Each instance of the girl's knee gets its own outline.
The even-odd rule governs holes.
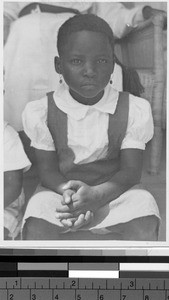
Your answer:
[[[27,219],[23,229],[22,235],[24,240],[33,240],[40,239],[41,235],[42,228],[41,223],[41,221],[40,220],[36,218],[31,217]]]
[[[158,239],[159,224],[159,220],[155,215],[152,215],[148,216],[140,218],[133,220],[132,224],[134,235],[137,237],[136,240],[145,241],[157,241]]]
[[[145,224],[145,228],[143,228],[143,237],[147,238],[144,240],[151,241],[156,241],[158,240],[159,226],[159,219],[154,215],[150,215],[152,216],[147,216],[145,221],[144,219]]]
[[[29,217],[26,221],[26,222],[23,229],[23,233],[22,235],[24,240],[57,240],[59,235],[59,229],[57,226],[47,222],[45,220],[32,217]]]

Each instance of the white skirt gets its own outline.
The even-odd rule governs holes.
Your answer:
[[[77,230],[89,230],[95,233],[102,234],[108,232],[107,227],[115,225],[122,223],[125,223],[137,218],[153,215],[160,219],[159,209],[153,196],[147,191],[143,189],[132,188],[126,192],[116,199],[107,204],[94,213],[94,217],[92,221],[88,226],[82,227]],[[55,214],[56,212],[56,203],[62,199],[62,196],[52,191],[47,190],[39,192],[32,196],[27,206],[23,221],[22,227],[23,227],[27,218],[32,217],[39,218],[47,221],[60,227],[64,227],[60,220],[56,218]]]

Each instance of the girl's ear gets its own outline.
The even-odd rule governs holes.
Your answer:
[[[61,74],[61,66],[60,59],[57,55],[54,59],[54,61],[55,71],[59,74]]]

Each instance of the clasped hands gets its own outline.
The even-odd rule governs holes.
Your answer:
[[[90,223],[93,218],[93,214],[94,212],[98,207],[98,202],[97,189],[94,187],[88,185],[80,181],[74,180],[70,180],[62,187],[64,191],[60,206],[56,209],[56,218],[60,220],[60,221],[64,226],[66,229],[71,228],[72,231],[76,231],[79,228]]]

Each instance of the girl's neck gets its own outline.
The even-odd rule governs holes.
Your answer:
[[[94,105],[99,102],[102,98],[104,94],[104,90],[102,90],[99,94],[92,98],[88,98],[81,96],[78,94],[77,94],[73,91],[69,89],[69,92],[73,99],[80,103],[84,105],[90,105],[88,106],[92,105],[90,106]]]

